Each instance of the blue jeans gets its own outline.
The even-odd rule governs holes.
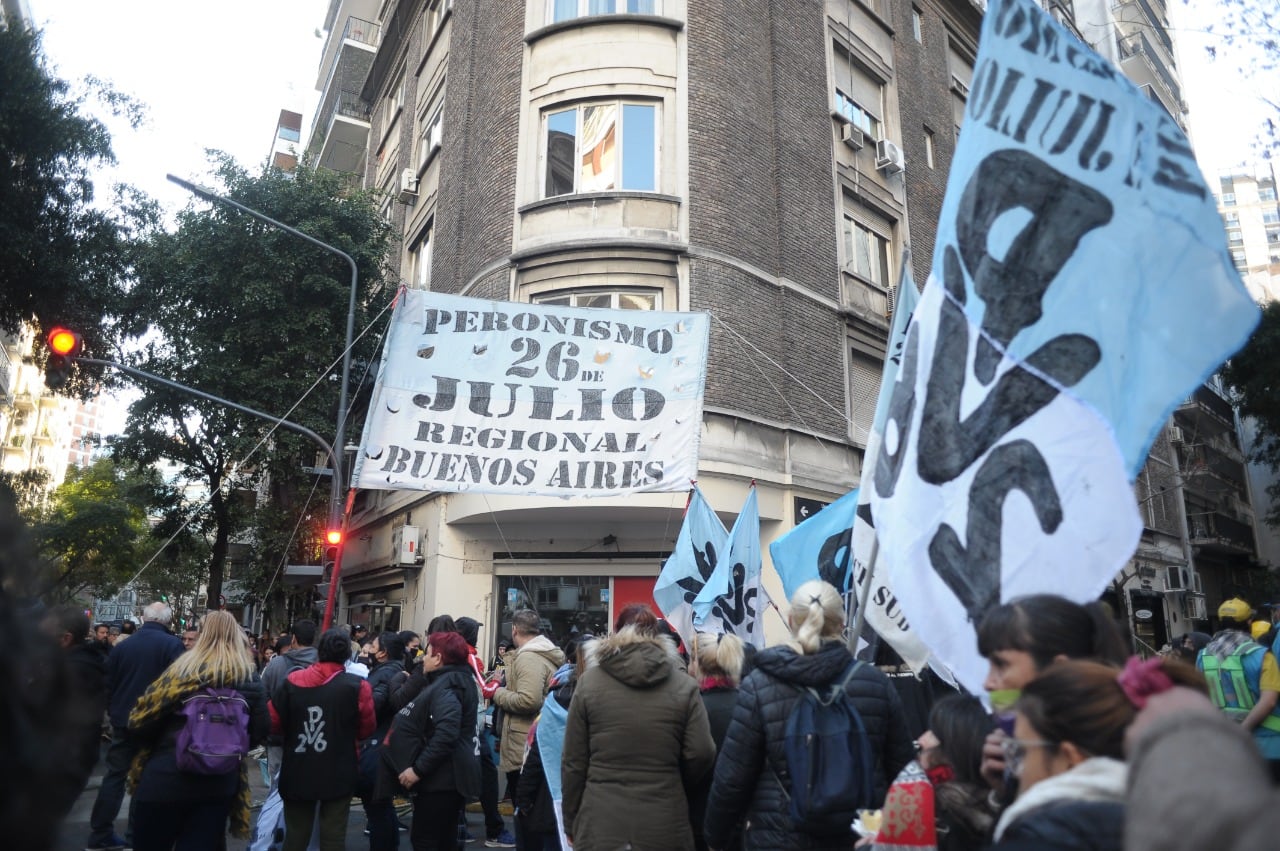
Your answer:
[[[125,783],[130,766],[139,746],[128,736],[126,728],[112,726],[112,739],[105,758],[106,772],[91,812],[89,845],[105,844],[115,832],[115,824],[125,793]],[[124,838],[129,841],[132,837],[135,805],[131,798],[127,828]]]

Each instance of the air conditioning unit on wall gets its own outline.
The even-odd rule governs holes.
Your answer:
[[[865,145],[865,135],[862,129],[854,125],[845,123],[841,123],[840,127],[841,141],[848,147],[854,150],[861,150]]]
[[[420,527],[405,525],[394,530],[392,535],[393,545],[392,564],[396,566],[410,566],[422,563],[423,559],[419,551],[420,545]]]
[[[402,170],[400,177],[400,193],[399,200],[402,202],[407,202],[417,197],[419,183],[419,179],[414,169],[410,168],[406,168]]]
[[[876,151],[876,168],[883,171],[887,174],[896,174],[905,170],[905,157],[902,148],[889,140],[883,139],[877,142]]]

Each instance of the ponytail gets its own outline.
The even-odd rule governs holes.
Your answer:
[[[699,632],[694,635],[695,653],[693,663],[693,673],[700,678],[723,678],[729,680],[735,688],[740,682],[744,660],[744,642],[735,635],[727,633],[717,634]]]
[[[844,607],[839,594],[833,586],[820,580],[812,580],[800,586],[791,599],[788,620],[793,636],[787,644],[803,656],[817,652],[824,642],[840,640],[844,622]]]

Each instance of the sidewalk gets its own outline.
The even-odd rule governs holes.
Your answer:
[[[83,851],[88,842],[90,816],[105,770],[105,762],[100,759],[84,791],[64,821],[52,851]],[[367,849],[367,838],[364,834],[365,818],[359,801],[354,801],[349,818],[346,845],[348,849]],[[250,772],[255,820],[257,815],[257,807],[267,795],[267,787],[263,782],[262,773],[253,765]],[[467,820],[471,834],[479,840],[467,847],[483,848],[484,830],[483,815],[468,811]],[[116,825],[117,834],[124,835],[130,798],[126,794]],[[227,851],[243,851],[249,842],[227,836]],[[400,849],[409,849],[408,833],[402,831]],[[411,814],[401,817],[406,826],[411,823]],[[512,827],[508,816],[507,821],[508,830]]]

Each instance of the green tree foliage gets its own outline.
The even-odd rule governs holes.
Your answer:
[[[153,537],[149,517],[173,498],[154,469],[139,470],[120,466],[109,458],[100,458],[86,468],[70,468],[65,481],[52,494],[48,511],[32,530],[39,550],[46,563],[41,594],[55,600],[68,600],[87,590],[104,597],[115,593],[154,551],[158,542]]]
[[[1261,321],[1244,347],[1219,371],[1225,383],[1232,388],[1240,417],[1252,419],[1256,430],[1254,442],[1250,450],[1250,459],[1267,466],[1274,472],[1280,469],[1280,302],[1273,301],[1263,305]],[[1274,508],[1265,519],[1269,526],[1280,528],[1280,510]],[[1280,484],[1272,484],[1266,491],[1280,507]]]
[[[22,323],[34,320],[44,330],[61,323],[80,331],[90,352],[110,352],[117,337],[114,319],[128,279],[128,242],[136,228],[144,228],[154,215],[154,207],[123,189],[110,209],[95,208],[94,168],[115,162],[109,133],[101,121],[85,113],[90,94],[73,94],[69,84],[49,73],[37,34],[20,27],[0,30],[0,330],[15,332]],[[135,122],[141,117],[136,104],[95,81],[88,81],[97,102]],[[97,376],[87,374],[67,389],[86,392]]]
[[[334,365],[342,354],[350,286],[349,268],[343,259],[225,206],[196,201],[178,215],[176,229],[154,233],[137,253],[137,279],[128,308],[135,330],[147,332],[141,352],[130,360],[137,367],[232,401],[303,424],[323,435],[332,435],[336,414],[338,370]],[[310,512],[314,521],[296,541],[314,540],[329,491],[326,481],[311,504],[305,502],[311,482],[301,477],[300,467],[315,464],[315,444],[280,430],[267,437],[269,423],[165,388],[139,385],[144,395],[131,405],[125,433],[116,441],[116,451],[141,464],[168,457],[182,465],[184,477],[207,486],[210,496],[203,522],[209,530],[208,599],[213,606],[223,592],[224,566],[231,540],[251,536],[249,517],[264,481],[271,485],[263,494],[276,511],[293,519]],[[225,156],[214,155],[214,176],[220,193],[353,255],[360,267],[357,330],[386,306],[394,292],[383,289],[381,269],[391,234],[372,195],[350,190],[343,176],[302,167],[288,174],[273,170],[253,176]],[[370,335],[357,347],[356,363],[368,363],[375,352],[375,335]],[[261,550],[257,562],[271,569],[284,553]]]

